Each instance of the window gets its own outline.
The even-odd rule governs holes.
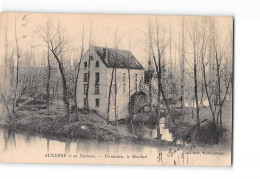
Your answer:
[[[84,106],[87,106],[87,100],[88,99],[84,98]]]
[[[98,72],[96,73],[95,74],[95,94],[99,94],[99,82],[100,76]]]
[[[95,104],[96,102],[95,106],[98,107],[99,107],[100,103],[99,99],[95,99]]]
[[[99,73],[97,73],[99,72],[95,73],[95,84],[98,84],[99,82]]]
[[[123,81],[125,84],[126,78],[126,73],[123,73]]]
[[[126,84],[123,84],[123,93],[127,92],[126,91]]]
[[[88,73],[84,73],[84,82],[88,82]]]
[[[87,88],[87,84],[84,84],[84,94],[86,94]]]
[[[87,62],[84,62],[84,68],[86,71],[87,67]]]
[[[135,74],[135,91],[137,91],[137,74]]]
[[[126,83],[125,85],[126,79],[126,73],[123,73],[123,93],[127,92],[126,91]]]
[[[99,67],[99,61],[96,61],[96,67]]]
[[[95,94],[99,94],[99,84],[95,84]]]
[[[91,59],[89,60],[93,60],[93,56],[91,54],[89,58]]]

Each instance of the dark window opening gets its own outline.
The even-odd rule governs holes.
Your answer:
[[[87,106],[87,100],[88,99],[84,98],[84,106]]]
[[[99,107],[100,103],[99,99],[95,99],[95,104],[96,102],[95,106],[98,107]]]
[[[123,82],[127,81],[126,80],[126,73],[123,73]]]
[[[95,84],[95,94],[99,94],[100,90],[99,92],[99,84]]]
[[[95,74],[95,84],[98,84],[99,82],[100,77],[99,79],[100,76],[98,72],[96,73]]]
[[[99,67],[99,61],[96,61],[96,67]]]
[[[126,84],[123,84],[123,93],[127,92],[126,91]]]
[[[84,82],[88,82],[88,73],[84,73]]]
[[[89,57],[91,61],[92,59],[93,61],[93,56],[92,55]]]
[[[123,93],[127,92],[126,91],[126,83],[125,85],[126,79],[126,73],[123,73]]]
[[[87,69],[87,62],[84,62],[84,69]]]
[[[84,94],[86,94],[87,88],[87,84],[84,84]]]

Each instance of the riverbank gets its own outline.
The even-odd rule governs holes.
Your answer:
[[[217,128],[213,121],[211,112],[209,107],[205,106],[200,108],[200,121],[201,122],[199,133],[196,126],[194,129],[197,123],[197,119],[196,112],[195,109],[193,115],[192,115],[188,108],[185,108],[184,120],[181,114],[178,119],[177,117],[175,120],[178,125],[178,127],[175,126],[171,120],[169,120],[169,128],[173,135],[177,138],[185,140],[189,142],[192,141],[196,143],[196,145],[203,146],[210,146],[218,144],[225,146],[229,149],[232,145],[232,105],[231,101],[227,101],[223,107],[222,114],[223,128],[221,129]]]
[[[18,107],[16,111],[15,115],[12,116],[12,120],[10,121],[7,120],[7,115],[1,115],[1,126],[10,130],[17,132],[33,134],[39,135],[48,138],[52,138],[62,140],[64,141],[68,139],[71,140],[94,140],[102,142],[110,142],[141,143],[146,145],[167,146],[172,146],[175,144],[173,142],[161,140],[146,138],[139,135],[134,135],[125,130],[126,129],[118,125],[119,126],[112,125],[108,125],[104,118],[95,113],[91,111],[88,114],[83,111],[79,111],[79,120],[75,122],[75,114],[71,114],[69,118],[64,116],[63,109],[56,106],[52,106],[49,113],[47,113],[47,110],[42,108],[38,106],[33,105],[28,107]]]
[[[94,140],[108,142],[114,142],[137,143],[148,145],[161,146],[180,146],[187,145],[184,143],[188,143],[193,146],[192,142],[196,141],[196,145],[207,146],[213,145],[220,142],[217,140],[219,139],[218,132],[212,125],[211,115],[208,107],[201,108],[200,119],[202,121],[206,119],[208,120],[201,124],[201,129],[202,133],[196,136],[192,135],[184,136],[196,123],[196,111],[192,119],[188,113],[188,109],[186,112],[183,121],[180,111],[175,111],[175,120],[178,125],[178,128],[174,125],[170,118],[166,116],[164,121],[165,127],[173,136],[174,140],[170,141],[164,140],[156,140],[156,133],[146,138],[140,130],[146,130],[148,129],[143,129],[140,123],[147,126],[152,125],[153,129],[157,127],[149,123],[150,118],[149,114],[144,113],[137,115],[136,123],[134,129],[134,134],[130,130],[126,130],[126,127],[122,125],[114,126],[116,125],[107,125],[106,120],[99,115],[92,111],[88,114],[83,111],[79,111],[79,121],[75,122],[75,115],[73,112],[69,118],[64,117],[64,112],[62,106],[56,105],[52,105],[48,114],[46,109],[41,105],[29,104],[31,105],[17,107],[15,115],[12,116],[13,120],[9,121],[7,119],[7,114],[1,112],[0,121],[0,126],[18,132],[27,133],[35,135],[40,135],[47,138],[53,138],[61,140]],[[227,104],[223,110],[223,125],[225,130],[223,136],[225,137],[223,141],[229,141],[229,145],[232,140],[232,114],[231,105]]]

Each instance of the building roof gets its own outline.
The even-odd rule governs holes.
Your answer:
[[[116,49],[103,47],[93,46],[93,48],[97,54],[106,66],[106,67],[110,67],[113,68],[115,64],[116,69],[117,68],[124,68],[137,69],[144,70],[144,68],[139,62],[133,55],[130,51],[126,50]],[[105,57],[108,56],[107,58]]]

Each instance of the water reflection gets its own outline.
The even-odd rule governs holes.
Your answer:
[[[164,117],[160,119],[160,125],[159,123],[160,129],[160,131],[162,135],[162,139],[165,140],[169,141],[173,141],[173,139],[174,139],[172,134],[169,129],[169,125],[167,125],[168,123],[167,124]]]
[[[167,148],[161,148],[148,146],[140,144],[112,142],[107,142],[107,143],[96,141],[91,140],[87,141],[81,141],[79,140],[75,141],[71,140],[61,141],[34,135],[16,133],[8,129],[0,128],[0,152],[3,151],[3,156],[7,158],[13,157],[18,158],[22,156],[43,156],[47,153],[60,153],[83,154],[85,153],[90,154],[100,155],[101,156],[105,154],[124,154],[127,152],[134,154],[141,155],[139,154],[147,155],[153,153],[158,153],[158,150],[167,150]],[[157,138],[157,131],[156,126],[152,125],[149,126],[141,123],[133,124],[133,133],[138,136],[149,138]],[[165,119],[161,117],[160,124],[160,131],[162,135],[162,139],[164,140],[173,141],[173,136],[169,130],[169,126],[165,123]],[[121,127],[130,132],[131,128],[131,124],[120,124]]]
[[[65,144],[65,153],[70,153],[70,148],[71,142],[70,141],[66,141]]]
[[[49,145],[50,141],[47,137],[47,151],[49,154]]]
[[[12,147],[16,148],[16,140],[15,133],[13,132],[9,129],[3,129],[3,133],[4,143],[3,152],[6,152],[7,151],[9,146],[14,146]]]
[[[148,125],[140,122],[133,124],[133,134],[139,136],[141,136],[147,138],[154,139],[152,138],[157,138],[157,132],[156,125],[151,125],[153,124]],[[162,117],[159,124],[161,136],[162,140],[171,141],[174,139],[172,134],[169,129],[169,123],[166,122],[164,117]],[[130,133],[132,133],[130,124],[121,124],[121,128],[122,127]]]
[[[31,135],[28,138],[28,134],[23,134],[12,132],[11,130],[5,129],[0,128],[0,153],[1,157],[5,157],[9,159],[11,157],[15,158],[19,158],[22,156],[43,156],[47,153],[60,153],[83,154],[93,154],[103,156],[106,154],[123,154],[127,153],[139,155],[141,154],[146,155],[153,153],[158,153],[158,150],[167,150],[167,148],[161,148],[148,146],[140,144],[126,143],[121,143],[119,142],[115,143],[111,142],[87,141],[79,141],[81,140],[74,141],[70,140],[64,141],[55,140],[39,136],[35,136]],[[144,130],[147,135],[154,137],[156,137],[155,129],[148,129],[143,126],[139,126],[139,128],[136,128],[136,132]]]

